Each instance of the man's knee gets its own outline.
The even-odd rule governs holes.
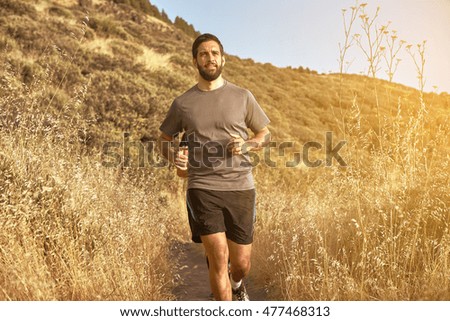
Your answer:
[[[208,259],[209,264],[214,266],[215,270],[221,269],[227,266],[229,258],[229,252],[228,247],[226,241],[222,242],[218,236],[202,236],[202,241],[204,245]]]
[[[225,247],[220,247],[211,252],[208,252],[208,258],[210,262],[210,264],[223,265],[224,265],[228,264],[228,260],[229,256],[228,249]]]
[[[249,273],[251,266],[251,261],[249,257],[239,257],[241,258],[237,258],[233,263],[233,270],[237,272],[239,274],[246,275]]]

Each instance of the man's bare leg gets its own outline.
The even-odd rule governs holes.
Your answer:
[[[200,236],[205,249],[209,262],[209,278],[212,291],[215,299],[219,301],[231,301],[231,287],[228,272],[228,265],[229,253],[227,239],[224,232]]]
[[[248,275],[251,267],[251,256],[252,244],[244,245],[236,243],[230,240],[227,240],[230,258],[231,268],[231,276],[235,282],[238,282]]]

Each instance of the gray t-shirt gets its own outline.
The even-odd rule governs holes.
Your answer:
[[[245,140],[249,139],[247,127],[255,133],[267,126],[270,121],[253,96],[248,90],[239,87],[225,80],[223,87],[210,91],[201,91],[196,85],[174,100],[165,119],[160,127],[161,132],[172,137],[184,131],[187,138],[189,154],[188,175],[188,188],[195,188],[226,191],[235,190],[245,190],[254,188],[251,159],[248,154],[240,155],[233,155],[227,150],[227,145],[233,135],[239,135]]]

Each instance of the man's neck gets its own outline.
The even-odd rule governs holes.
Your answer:
[[[198,88],[202,91],[211,91],[219,88],[224,85],[224,79],[220,75],[216,80],[212,81],[208,81],[199,76],[198,85],[197,83]]]

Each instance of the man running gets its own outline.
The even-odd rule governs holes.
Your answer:
[[[179,169],[188,171],[188,184],[186,197],[193,242],[203,243],[209,262],[209,279],[212,292],[216,300],[249,300],[243,280],[250,271],[251,254],[255,216],[255,188],[253,179],[251,162],[248,152],[260,149],[269,143],[270,133],[267,127],[269,120],[250,92],[227,81],[221,76],[225,61],[223,46],[216,36],[209,34],[203,34],[194,41],[192,48],[193,62],[198,70],[198,83],[186,92],[174,100],[161,127],[160,146],[162,154]],[[180,132],[185,132],[188,143],[188,156],[171,148],[170,143]],[[250,139],[247,128],[255,135]]]

